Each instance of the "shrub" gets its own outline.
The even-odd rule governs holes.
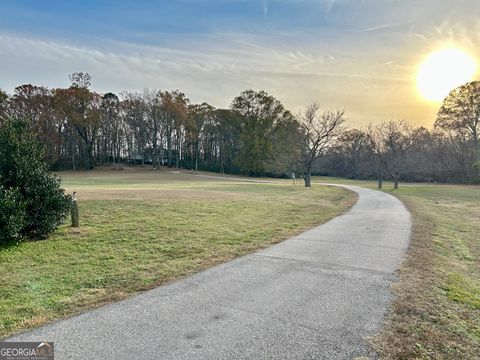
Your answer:
[[[24,225],[25,217],[25,204],[21,201],[21,197],[17,189],[6,189],[0,185],[0,244],[7,244],[17,242],[21,237],[21,232]]]
[[[32,238],[45,238],[60,225],[65,218],[70,208],[71,199],[60,187],[59,179],[49,174],[47,167],[43,159],[43,148],[30,131],[27,124],[20,120],[6,120],[0,128],[0,185],[2,189],[2,203],[5,209],[2,208],[2,221],[8,222],[7,231],[1,233],[0,243],[8,243],[15,239],[18,241],[25,237]],[[3,212],[10,208],[12,212],[11,216]]]

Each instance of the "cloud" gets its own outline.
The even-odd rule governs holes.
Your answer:
[[[22,37],[12,35],[0,34],[0,54],[4,60],[6,69],[19,75],[25,65],[35,68],[48,68],[57,73],[80,70],[90,71],[95,78],[96,72],[101,79],[111,77],[111,86],[118,88],[124,85],[140,84],[145,78],[150,87],[157,80],[156,86],[173,86],[177,82],[186,82],[187,78],[197,85],[204,77],[227,76],[224,80],[228,81],[230,76],[234,77],[244,72],[279,74],[289,73],[303,75],[327,74],[338,65],[338,59],[321,51],[314,52],[288,47],[274,47],[261,42],[265,40],[230,35],[227,37],[211,36],[179,48],[139,45],[124,42],[102,41],[93,46],[73,45],[63,42]],[[47,74],[42,71],[34,72],[40,78],[48,79],[52,74]],[[341,74],[338,68],[330,75]],[[255,81],[261,82],[262,78]]]
[[[325,0],[324,3],[324,11],[327,15],[331,13],[335,5],[336,1],[337,0]]]
[[[436,109],[418,100],[414,80],[416,63],[427,53],[448,40],[470,49],[480,57],[476,44],[480,43],[480,21],[473,17],[476,1],[460,7],[452,1],[441,2],[430,0],[420,2],[406,1],[364,0],[360,1],[300,0],[293,2],[285,0],[257,0],[240,6],[248,10],[248,18],[229,13],[223,17],[216,14],[214,24],[202,27],[202,31],[168,32],[125,24],[116,33],[122,41],[96,38],[91,35],[54,39],[51,34],[33,35],[0,31],[0,87],[10,92],[19,84],[33,82],[51,87],[68,86],[68,74],[77,71],[88,71],[93,77],[93,87],[100,92],[132,90],[140,91],[144,88],[181,89],[195,102],[206,101],[217,107],[228,107],[233,98],[246,88],[264,89],[277,97],[294,112],[316,99],[325,107],[345,107],[350,119],[360,123],[402,117],[427,125],[432,123]],[[198,1],[198,7],[212,12],[215,6],[210,7]],[[222,4],[226,6],[233,3],[225,0]]]
[[[246,88],[265,89],[285,103],[287,107],[296,112],[313,100],[319,100],[324,107],[346,107],[350,117],[362,123],[378,118],[384,119],[386,110],[372,114],[364,105],[385,97],[394,84],[403,84],[406,80],[401,75],[380,70],[380,62],[372,62],[371,58],[356,57],[354,53],[348,54],[342,51],[327,52],[328,46],[319,45],[314,50],[307,46],[294,45],[272,46],[270,39],[234,34],[219,36],[213,35],[174,47],[140,45],[123,42],[99,40],[95,43],[89,42],[89,46],[0,33],[0,56],[3,60],[0,71],[1,87],[11,92],[15,86],[25,83],[34,83],[54,88],[68,86],[68,74],[77,71],[89,72],[93,78],[93,89],[102,92],[141,91],[145,88],[181,89],[195,102],[206,101],[217,107],[228,107],[232,99]]]
[[[385,24],[378,24],[373,26],[358,30],[360,32],[375,32],[382,31],[396,27],[400,25],[399,23],[389,23]]]

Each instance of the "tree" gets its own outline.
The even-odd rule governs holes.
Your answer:
[[[412,145],[408,151],[408,167],[404,173],[404,175],[407,179],[411,179],[415,181],[437,181],[438,175],[442,167],[441,163],[443,160],[438,158],[435,150],[435,138],[429,130],[422,126],[416,127],[412,125]]]
[[[298,168],[298,160],[302,154],[302,145],[304,142],[304,135],[297,119],[293,117],[289,117],[276,124],[272,133],[271,142],[271,148],[272,150],[267,161],[266,170],[268,174],[279,175],[285,174],[286,172],[291,173],[301,172],[302,170]]]
[[[214,107],[204,102],[204,103],[197,105],[198,104],[189,105],[188,111],[188,115],[186,125],[186,140],[191,144],[192,148],[191,154],[194,161],[194,167],[196,172],[198,169],[198,165],[200,154],[201,137],[203,132],[205,123],[208,122],[212,122],[214,114]]]
[[[159,91],[158,95],[159,101],[159,109],[165,133],[168,162],[168,166],[171,167],[175,162],[175,167],[178,167],[179,157],[181,151],[183,132],[187,118],[187,110],[189,102],[184,93],[177,91],[167,92],[169,91]]]
[[[9,108],[9,116],[26,121],[31,131],[35,134],[39,141],[45,145],[47,163],[51,165],[59,158],[59,147],[62,141],[61,136],[57,130],[57,126],[53,104],[53,96],[51,91],[44,87],[25,84],[15,88],[14,93],[10,101]]]
[[[160,164],[160,157],[162,153],[164,131],[163,130],[163,122],[161,108],[161,100],[159,92],[145,90],[143,93],[143,99],[145,106],[145,118],[147,139],[147,143],[151,148],[149,152],[152,158],[152,165],[158,167]]]
[[[4,91],[0,89],[0,121],[5,116],[6,112],[8,96]]]
[[[82,160],[86,169],[91,169],[95,166],[94,147],[101,124],[101,111],[102,97],[98,94],[90,91],[88,87],[90,84],[90,75],[81,73],[75,73],[70,76],[72,83],[69,89],[56,89],[54,92],[54,101],[56,109],[62,118],[66,119],[68,125],[74,128],[77,132],[81,139],[79,146]]]
[[[480,126],[480,81],[473,81],[459,87],[450,92],[443,102],[436,118],[435,127],[447,131],[453,132],[459,141],[466,140],[470,143],[468,156],[472,172],[471,176],[474,181],[480,179],[480,150],[479,146]]]
[[[145,159],[145,153],[148,135],[147,132],[147,124],[145,120],[147,111],[147,107],[143,98],[142,94],[136,93],[127,93],[122,93],[123,100],[120,105],[122,121],[126,124],[126,136],[127,148],[130,159],[138,155],[142,156],[142,166]]]
[[[378,189],[383,189],[383,184],[385,169],[384,153],[385,153],[383,140],[381,134],[378,130],[378,125],[374,127],[371,123],[367,130],[368,137],[369,141],[369,149],[371,157],[371,165],[374,170],[375,176],[377,180],[377,185]]]
[[[410,156],[410,151],[415,143],[417,132],[413,125],[403,119],[398,121],[387,121],[376,126],[372,138],[374,145],[376,155],[380,161],[381,171],[385,170],[394,182],[394,189],[398,189],[400,177],[410,169],[414,167],[414,158]],[[381,188],[381,181],[379,177],[379,188]]]
[[[122,142],[124,132],[124,128],[122,120],[120,116],[120,101],[117,95],[111,93],[107,93],[102,96],[101,107],[101,112],[102,118],[100,130],[99,143],[98,145],[101,155],[102,162],[106,161],[113,162],[118,162],[121,156]]]
[[[231,108],[243,117],[240,135],[241,145],[240,152],[238,158],[239,165],[242,171],[254,175],[265,174],[270,160],[272,156],[272,141],[276,128],[285,123],[293,120],[293,115],[287,110],[283,106],[280,101],[275,98],[264,91],[257,92],[252,90],[246,90],[233,100]]]
[[[330,166],[334,168],[336,176],[337,175],[348,178],[365,178],[370,176],[373,174],[372,165],[373,156],[371,139],[367,131],[353,128],[355,129],[348,129],[343,132],[329,152],[330,158]]]
[[[307,107],[300,119],[300,124],[304,134],[304,148],[301,160],[304,176],[305,187],[311,187],[311,177],[313,162],[326,150],[334,144],[342,132],[342,125],[345,120],[343,111],[326,111],[320,114],[320,107],[316,102]]]
[[[66,216],[70,208],[71,200],[70,196],[64,194],[64,190],[60,188],[59,179],[50,175],[43,158],[44,150],[29,129],[28,124],[24,121],[16,119],[8,119],[0,127],[0,204],[1,210],[0,223],[5,231],[1,231],[0,243],[4,244],[14,241],[18,241],[22,238],[44,238],[58,227]]]
[[[465,132],[460,133],[450,130],[444,130],[440,128],[435,128],[432,137],[432,146],[429,150],[432,154],[435,172],[438,176],[438,181],[452,181],[464,183],[470,181],[471,175],[471,144],[469,138]]]
[[[69,78],[71,82],[71,86],[75,88],[79,88],[88,89],[91,85],[91,76],[87,73],[79,72],[75,72],[70,75]]]
[[[239,171],[238,158],[240,151],[240,136],[243,119],[243,116],[236,111],[228,109],[217,109],[215,112],[215,121],[211,121],[206,124],[204,133],[212,133],[211,137],[216,136],[218,142],[219,152],[219,169],[221,173],[229,172],[238,173]]]

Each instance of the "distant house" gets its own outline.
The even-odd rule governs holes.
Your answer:
[[[162,166],[168,166],[168,153],[165,149],[161,149],[156,151],[157,155],[154,156],[155,152],[151,148],[147,148],[144,153],[135,153],[130,156],[128,160],[128,164],[138,164],[136,165],[146,164],[150,165],[154,163],[155,159],[155,164],[159,163]],[[174,150],[171,150],[170,155],[171,153],[170,166],[175,166],[178,158],[178,151]]]
[[[148,154],[143,155],[141,154],[134,154],[128,159],[128,163],[131,164],[152,164],[153,162],[152,157]]]

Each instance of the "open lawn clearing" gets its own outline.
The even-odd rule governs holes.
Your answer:
[[[77,230],[64,226],[47,241],[23,242],[18,246],[0,249],[0,333],[2,337],[89,309],[192,273],[204,268],[265,247],[334,217],[348,209],[356,201],[354,194],[343,189],[321,186],[306,189],[300,184],[294,186],[290,182],[256,183],[204,178],[167,171],[104,171],[59,173],[68,192],[77,191],[79,204],[81,228]]]
[[[390,285],[395,279],[393,273],[400,263],[408,244],[411,227],[410,214],[399,200],[389,194],[349,185],[348,189],[358,194],[358,201],[348,212],[278,244],[205,270],[169,284],[147,291],[125,300],[9,338],[10,341],[29,341],[47,339],[55,342],[57,355],[62,358],[82,359],[82,354],[91,354],[91,359],[137,358],[140,352],[145,359],[230,359],[233,353],[238,359],[350,359],[374,355],[367,342],[368,337],[380,332],[385,312],[391,299]]]
[[[383,330],[373,341],[374,346],[383,358],[392,359],[430,358],[435,359],[480,359],[480,186],[470,186],[429,184],[401,184],[399,190],[393,191],[391,184],[386,183],[384,190],[400,198],[406,205],[412,214],[413,222],[413,231],[410,248],[399,273],[400,279],[394,289],[396,297]],[[337,180],[346,183],[353,183],[374,188],[376,184],[372,182]],[[319,180],[332,182],[332,178],[316,178]]]

